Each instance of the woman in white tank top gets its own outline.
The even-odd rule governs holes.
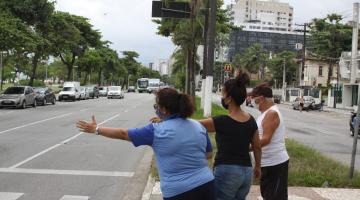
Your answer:
[[[288,170],[289,158],[285,144],[285,128],[283,116],[281,114],[278,107],[274,104],[272,90],[267,84],[262,84],[255,87],[249,95],[252,97],[252,103],[255,108],[259,109],[262,114],[257,118],[257,124],[261,141],[262,151],[261,165],[262,175],[260,183],[261,195],[266,200],[288,200],[288,192],[287,188],[288,182]]]

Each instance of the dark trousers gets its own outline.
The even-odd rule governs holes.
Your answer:
[[[288,171],[289,161],[274,166],[264,167],[261,168],[262,174],[260,184],[261,196],[262,196],[264,200],[288,200]]]
[[[167,198],[162,198],[165,200],[216,200],[215,190],[214,181],[209,181],[211,182],[206,183],[195,188],[191,190],[181,194],[177,195],[173,197]]]

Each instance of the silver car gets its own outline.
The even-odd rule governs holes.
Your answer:
[[[87,87],[81,86],[80,89],[80,98],[81,100],[85,100],[90,98],[89,93]]]
[[[0,108],[7,107],[13,107],[25,109],[26,107],[30,105],[34,107],[36,107],[36,94],[33,89],[32,87],[26,86],[13,86],[15,87],[10,87],[5,90],[0,96]]]
[[[304,102],[303,109],[306,110],[314,109],[315,105],[315,101],[313,97],[311,96],[304,96],[303,99]],[[297,97],[294,102],[293,105],[293,109],[295,110],[299,110],[300,104],[300,99],[301,101],[300,97]]]

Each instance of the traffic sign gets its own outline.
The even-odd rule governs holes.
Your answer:
[[[231,64],[225,64],[224,69],[224,71],[229,72],[233,71],[231,70],[233,69]]]

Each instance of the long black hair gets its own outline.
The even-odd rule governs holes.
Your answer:
[[[250,79],[248,74],[242,71],[239,71],[238,76],[237,74],[236,78],[227,80],[224,84],[224,86],[223,88],[228,96],[232,97],[232,98],[235,102],[239,106],[243,104],[247,96],[246,86],[250,83]]]

